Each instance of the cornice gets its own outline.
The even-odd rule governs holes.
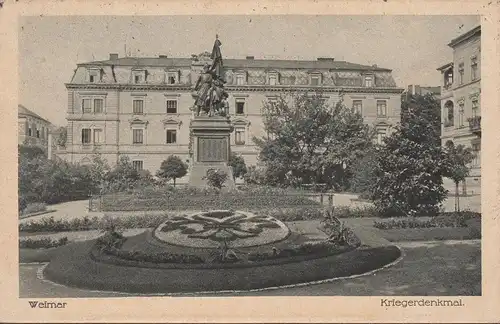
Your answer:
[[[293,92],[297,91],[322,92],[342,92],[365,93],[392,93],[399,94],[401,93],[406,89],[394,87],[374,87],[370,88],[362,87],[323,86],[286,85],[270,86],[268,85],[226,85],[225,88],[227,91],[258,92]],[[194,87],[188,84],[184,85],[152,84],[65,84],[67,89],[80,90],[105,90],[128,91],[192,91]]]

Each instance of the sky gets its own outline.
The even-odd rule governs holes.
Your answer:
[[[243,58],[249,54],[257,59],[295,59],[314,60],[318,57],[331,57],[340,60],[392,69],[394,78],[398,87],[406,87],[410,84],[419,84],[425,86],[439,86],[441,78],[437,68],[452,61],[452,50],[446,45],[454,38],[480,24],[479,16],[296,16],[289,15],[275,16],[253,15],[249,16],[199,16],[34,16],[21,18],[19,28],[19,62],[20,84],[19,103],[57,125],[66,125],[67,92],[64,84],[69,82],[78,63],[108,59],[110,53],[117,53],[121,57],[125,56],[125,50],[130,57],[154,57],[161,54],[171,57],[188,57],[206,50],[210,51],[217,33],[222,43],[222,55],[226,58]]]

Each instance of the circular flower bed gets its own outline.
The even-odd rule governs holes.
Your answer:
[[[283,240],[289,235],[290,231],[284,223],[270,216],[264,215],[256,215],[250,212],[222,210],[212,211],[183,216],[176,216],[164,222],[154,230],[154,237],[163,242],[173,245],[200,248],[216,248],[220,247],[221,243],[229,243],[233,247],[245,247],[263,245],[272,243]]]

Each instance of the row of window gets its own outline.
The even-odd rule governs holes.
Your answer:
[[[100,98],[90,99],[86,98],[82,100],[81,106],[83,114],[96,113],[94,114],[104,113],[104,99]],[[145,104],[144,99],[134,99],[132,103],[133,110],[133,114],[143,114]],[[178,114],[178,100],[166,100],[166,114]],[[236,99],[235,106],[236,114],[240,115],[244,114],[245,110],[245,99]]]
[[[470,82],[478,80],[480,76],[479,71],[478,60],[477,56],[473,56],[470,60]],[[457,83],[459,86],[464,84],[466,82],[465,77],[465,66],[464,62],[460,62],[457,69],[458,73]],[[453,69],[450,69],[444,73],[444,82],[445,88],[449,88],[453,84],[454,80],[454,76]]]
[[[93,129],[87,128],[83,128],[81,134],[81,143],[85,145],[91,145],[89,144],[99,145],[104,142],[103,131],[104,130],[95,128]],[[132,144],[144,144],[144,129],[132,129]],[[235,145],[245,145],[245,128],[236,128],[234,132],[235,132]],[[177,144],[177,130],[173,129],[166,129],[166,144]]]
[[[29,126],[28,127],[26,131],[26,135],[30,137],[43,138],[41,139],[48,138],[48,132],[49,132],[48,128],[46,128],[42,126],[41,129],[40,129],[35,126],[33,128]]]
[[[450,127],[455,126],[455,115],[453,102],[449,101],[445,103],[446,114],[445,127]],[[459,103],[458,108],[458,114],[457,127],[464,127],[465,120],[465,99]],[[478,117],[480,115],[479,110],[479,99],[476,97],[471,100],[471,117],[474,118]]]
[[[387,101],[385,100],[378,100],[376,101],[377,113],[377,117],[386,117],[387,115]],[[363,115],[363,101],[361,100],[353,100],[352,108],[352,112],[358,114]]]

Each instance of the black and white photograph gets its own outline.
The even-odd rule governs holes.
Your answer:
[[[486,71],[482,14],[370,15],[203,14],[175,15],[161,10],[153,15],[49,15],[19,15],[17,27],[18,67],[17,88],[17,213],[18,239],[18,298],[27,311],[64,312],[81,299],[96,299],[103,305],[126,299],[197,300],[201,303],[223,297],[236,302],[242,297],[377,297],[378,309],[420,307],[420,312],[466,308],[466,298],[485,296],[484,218],[482,196],[491,180],[480,171],[484,168],[481,116],[483,112],[499,108],[485,105],[481,76]]]

